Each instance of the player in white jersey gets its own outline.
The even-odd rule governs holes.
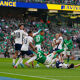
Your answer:
[[[59,33],[59,39],[60,43],[58,47],[58,49],[62,49],[63,41],[62,33]],[[63,59],[63,54],[61,52],[60,57],[60,62],[64,63],[62,62],[64,62]]]
[[[59,42],[58,37],[59,39],[59,34],[56,34],[55,39],[54,37],[52,44],[53,48],[53,52],[54,51],[58,50],[58,44],[55,43]]]
[[[14,32],[11,33],[11,36],[12,34],[15,38],[15,55],[13,57],[13,67],[15,65],[15,61],[17,57],[18,53],[21,49],[22,45],[22,41],[24,36],[28,36],[29,35],[25,32],[24,32],[23,28],[24,30],[24,26],[25,25],[21,24],[19,25],[19,29],[14,31]]]
[[[63,39],[61,32],[60,34],[57,34],[58,38],[59,39],[55,40],[55,45],[57,45],[57,48],[54,50],[58,50],[62,49]],[[63,62],[62,53],[61,53],[59,57],[61,60],[59,61]]]
[[[62,49],[63,40],[62,33],[59,34],[59,40],[58,38],[59,42],[58,49]]]
[[[34,52],[37,52],[35,48],[35,46],[33,46],[32,42],[33,44],[33,35],[32,31],[29,31],[28,33],[28,37],[27,35],[23,40],[23,44],[21,48],[21,56],[14,67],[15,68],[17,68],[18,64],[21,64],[23,67],[22,61],[23,61],[22,57],[23,58],[25,54],[31,57],[34,56],[33,52],[30,50],[29,49],[30,46],[32,48]]]

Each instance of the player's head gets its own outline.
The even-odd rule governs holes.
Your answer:
[[[74,64],[73,63],[69,65],[68,69],[74,68]]]
[[[23,24],[19,24],[19,27],[22,31],[24,29],[24,25]]]
[[[59,32],[59,37],[62,36],[62,31],[60,34]]]
[[[33,37],[33,32],[32,31],[28,31],[28,35],[32,37]]]
[[[55,37],[56,37],[57,40],[59,38],[59,34],[57,33]]]
[[[67,36],[67,40],[70,40],[70,36]]]
[[[40,33],[40,35],[44,36],[44,30],[41,30]]]

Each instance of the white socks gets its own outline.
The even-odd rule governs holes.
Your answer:
[[[23,64],[23,58],[20,63]]]
[[[22,61],[23,63],[23,59],[21,58],[20,57],[15,66],[18,66]]]
[[[32,58],[27,61],[27,63],[29,63],[33,61],[37,58],[37,56],[33,56]]]
[[[16,59],[13,59],[13,64],[15,64]]]

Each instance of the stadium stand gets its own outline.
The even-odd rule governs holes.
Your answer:
[[[71,38],[74,42],[74,49],[78,48],[78,43],[76,43],[76,40],[78,36],[77,34],[80,33],[80,31],[78,31],[78,27],[74,28],[68,27],[69,26],[65,27],[65,28],[60,26],[60,29],[59,26],[58,26],[53,23],[49,23],[48,25],[48,22],[46,23],[39,19],[38,20],[34,19],[36,20],[31,19],[31,15],[30,17],[25,19],[21,18],[22,19],[18,18],[20,19],[12,18],[0,17],[0,52],[1,50],[0,54],[1,53],[5,54],[6,50],[10,53],[14,53],[14,47],[12,47],[14,44],[13,37],[10,35],[11,33],[12,32],[16,29],[18,29],[18,24],[20,23],[24,23],[25,27],[25,29],[26,31],[33,30],[33,32],[35,32],[39,30],[40,29],[44,29],[46,31],[45,36],[45,43],[43,49],[47,54],[48,52],[46,51],[50,51],[52,48],[51,43],[56,33],[62,32],[64,35],[62,36],[66,36],[67,34],[72,36],[71,37]],[[52,29],[53,24],[54,26]]]
[[[50,21],[45,21],[45,22],[39,18],[37,20],[35,16],[35,19],[31,18],[33,17],[28,15],[29,17],[26,18],[22,17],[18,18],[14,17],[15,18],[11,17],[7,17],[9,18],[5,17],[8,15],[9,15],[9,12],[6,12],[6,15],[5,14],[4,10],[3,12],[1,7],[1,9],[2,13],[2,14],[0,13],[2,16],[3,14],[6,16],[2,17],[0,17],[0,53],[4,53],[4,55],[7,50],[10,53],[14,53],[14,47],[12,47],[14,44],[13,37],[10,35],[11,33],[12,32],[17,29],[18,29],[18,24],[20,23],[24,23],[25,27],[25,29],[26,31],[33,30],[33,32],[35,32],[39,30],[40,29],[44,29],[46,31],[45,36],[45,45],[44,43],[43,47],[44,45],[43,50],[47,51],[46,52],[51,50],[52,48],[51,43],[56,33],[58,33],[62,32],[63,34],[63,36],[70,35],[72,40],[74,41],[73,44],[74,42],[74,46],[73,50],[77,50],[75,49],[78,48],[78,43],[76,41],[78,37],[77,33],[78,35],[80,32],[80,25],[73,25],[69,26],[71,25],[67,25],[63,22],[69,23],[67,22],[66,21],[68,21],[67,17],[66,20],[65,22],[64,17],[63,18],[59,15],[61,15],[60,13],[58,14],[56,13],[55,17],[53,17],[51,16],[52,19],[49,18]],[[3,0],[6,1],[10,1],[25,2],[33,2],[46,3],[61,4],[72,4],[79,5],[80,1],[80,0]],[[19,14],[18,12],[20,12],[20,15],[21,14],[25,14],[23,13],[27,10],[25,9],[26,10],[21,10],[20,8],[20,11],[16,7],[16,10],[14,11],[12,13],[12,10],[10,10],[10,14],[15,13],[14,15],[18,15]],[[61,25],[59,25],[60,21],[63,21]],[[13,8],[8,8],[10,9],[5,9],[8,10]],[[76,23],[74,22],[78,20],[75,20],[75,21],[73,20],[74,23]],[[17,10],[17,11],[16,13],[15,11]],[[39,11],[38,14],[40,13]],[[44,13],[43,11],[42,13]],[[70,18],[69,20],[70,21]]]

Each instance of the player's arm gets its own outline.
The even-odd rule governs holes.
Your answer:
[[[15,36],[15,32],[11,32],[11,35],[14,36]]]
[[[52,45],[53,48],[55,46],[55,42],[57,41],[53,40]]]
[[[55,45],[60,44],[62,40],[61,38],[59,41],[55,43]]]
[[[34,33],[33,34],[34,37],[40,33],[41,29],[39,29],[38,32]]]
[[[70,47],[72,50],[73,46],[73,42],[71,41]]]
[[[80,64],[78,64],[73,67],[76,68],[80,66]]]
[[[27,32],[23,31],[24,36],[28,36]]]
[[[48,56],[46,55],[48,54],[44,53],[45,56]]]
[[[63,41],[62,48],[64,48],[65,42],[66,41]]]
[[[30,47],[34,50],[33,51],[37,53],[36,47],[32,44],[32,42],[29,43]]]

